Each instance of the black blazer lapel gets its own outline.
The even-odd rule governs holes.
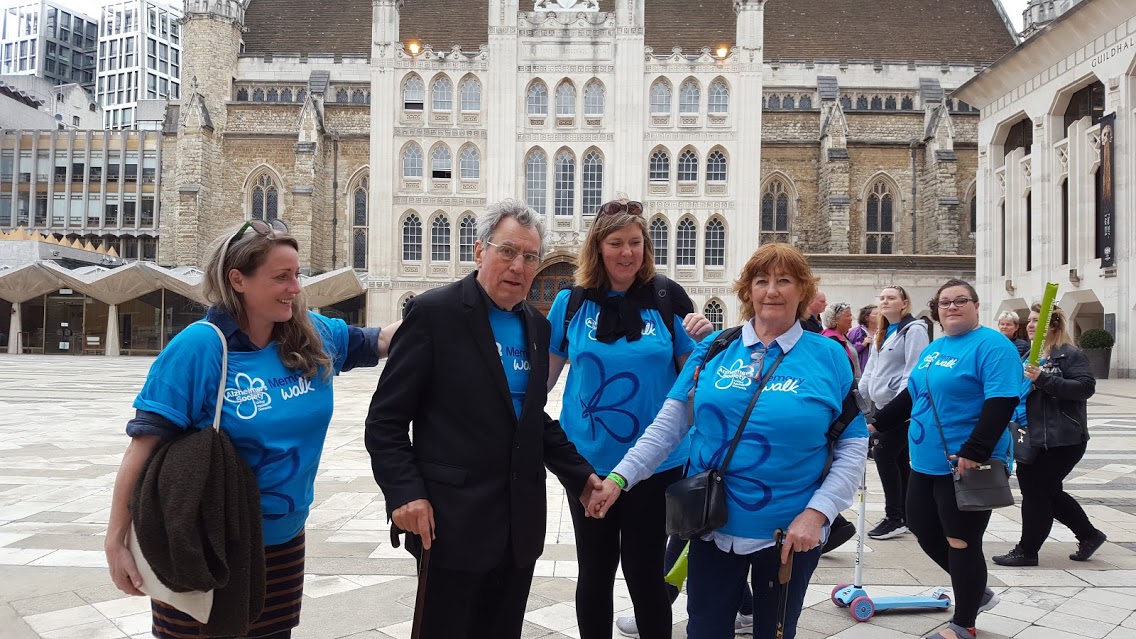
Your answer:
[[[541,315],[529,303],[523,302],[523,316],[530,369],[529,380],[520,418],[521,424],[532,410],[543,411],[545,403],[538,398],[546,397],[546,387],[548,375],[548,343],[540,348],[541,322],[547,324],[547,320]],[[540,405],[533,405],[535,401]]]
[[[476,272],[463,279],[462,294],[466,323],[491,377],[501,396],[508,406],[508,413],[516,418],[504,369],[499,354],[496,349],[496,342],[489,321],[484,299],[475,278]]]

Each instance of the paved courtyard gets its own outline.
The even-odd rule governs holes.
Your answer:
[[[0,355],[0,639],[98,639],[150,637],[147,599],[123,597],[109,582],[102,550],[112,484],[126,441],[122,426],[133,412],[130,405],[153,359]],[[1036,569],[1004,569],[991,564],[991,586],[1001,593],[1002,604],[979,618],[980,637],[1036,639],[1075,637],[1136,639],[1136,410],[1136,380],[1103,380],[1090,404],[1092,438],[1087,455],[1066,484],[1110,540],[1090,562],[1077,564],[1066,557],[1076,547],[1070,531],[1057,524]],[[345,373],[337,382],[336,409],[316,486],[316,502],[307,526],[308,556],[304,608],[296,639],[404,639],[409,637],[415,585],[413,560],[390,545],[383,498],[373,481],[362,437],[362,423],[378,374],[374,369]],[[571,522],[562,489],[552,480],[548,485],[549,514],[545,553],[539,562],[526,616],[525,637],[578,637],[573,600],[577,568]],[[854,543],[820,560],[801,620],[800,639],[827,637],[883,639],[921,637],[946,624],[947,612],[881,613],[867,623],[858,623],[828,600],[832,586],[852,580]],[[911,534],[867,545],[865,581],[871,595],[926,593],[946,584],[946,576],[921,554]],[[985,541],[986,556],[1006,552],[1018,536],[1020,511],[1013,507],[995,512]],[[882,515],[882,492],[869,472],[869,521]],[[675,605],[675,637],[685,637],[685,599]],[[615,610],[626,611],[631,604],[621,580],[615,595]],[[559,391],[550,409],[559,411]]]

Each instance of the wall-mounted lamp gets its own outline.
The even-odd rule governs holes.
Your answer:
[[[1070,282],[1076,285],[1081,282],[1081,278],[1077,269],[1069,269],[1069,278]]]
[[[407,49],[411,55],[415,56],[419,54],[421,50],[421,44],[417,41],[408,41],[407,44]]]
[[[1005,289],[1008,293],[1012,295],[1016,290],[1012,280],[1007,279],[1005,283]]]
[[[716,51],[717,57],[720,59],[725,59],[729,54],[729,48],[725,45],[720,45]]]

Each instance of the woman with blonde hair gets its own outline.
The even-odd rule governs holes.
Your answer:
[[[1020,403],[1015,411],[1015,421],[1025,428],[1036,456],[1026,464],[1019,461],[1016,470],[1022,495],[1022,534],[1016,546],[1006,554],[993,557],[995,563],[1006,566],[1038,566],[1040,549],[1050,532],[1055,519],[1069,528],[1078,540],[1078,549],[1068,557],[1075,561],[1086,561],[1108,540],[1105,533],[1094,527],[1083,509],[1073,497],[1063,490],[1063,481],[1085,454],[1089,437],[1087,421],[1087,400],[1095,393],[1095,380],[1085,354],[1074,345],[1068,334],[1066,317],[1061,309],[1053,307],[1038,366],[1026,363]],[[1027,325],[1027,332],[1032,340],[1038,329],[1041,305],[1033,304]]]
[[[653,247],[640,202],[617,200],[601,205],[580,250],[575,288],[558,293],[548,315],[551,326],[548,388],[553,388],[567,361],[571,361],[563,397],[560,424],[579,452],[595,467],[598,476],[605,477],[643,434],[651,418],[657,413],[695,344],[687,330],[698,337],[711,331],[710,322],[693,312],[693,304],[680,285],[655,273]],[[634,620],[621,619],[621,626],[631,624],[643,639],[661,639],[671,637],[671,601],[663,577],[666,540],[664,494],[667,487],[681,477],[688,450],[682,446],[668,458],[604,519],[588,518],[581,503],[572,500],[569,505],[573,521],[579,567],[576,604],[581,639],[608,639],[612,636],[613,594],[616,569],[621,564],[635,612]]]
[[[241,458],[254,471],[259,489],[263,538],[247,541],[264,545],[265,569],[264,610],[241,635],[250,639],[287,639],[299,621],[304,579],[304,526],[314,499],[314,480],[332,414],[334,374],[360,366],[375,366],[385,354],[397,323],[381,329],[362,329],[307,311],[301,291],[298,243],[282,221],[250,220],[214,243],[207,255],[203,288],[210,305],[204,321],[192,324],[171,340],[152,365],[144,385],[134,402],[136,415],[126,426],[129,443],[115,482],[104,549],[114,584],[128,595],[142,595],[142,578],[125,541],[133,519],[127,504],[153,450],[186,432],[212,427],[219,384],[226,388],[220,424]],[[161,601],[152,598],[153,636],[163,639],[213,636],[202,623]],[[221,378],[223,352],[219,330],[227,346],[227,378]]]

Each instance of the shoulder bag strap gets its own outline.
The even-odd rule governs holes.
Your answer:
[[[739,443],[746,425],[758,399],[767,383],[771,378],[786,354],[786,351],[782,351],[766,374],[759,381],[757,388],[746,409],[742,417],[736,432],[721,466],[718,470],[718,475],[725,475],[726,471]]]
[[[223,406],[225,386],[227,379],[227,341],[223,333],[217,326],[210,322],[204,321],[199,323],[208,324],[216,333],[221,341],[222,353],[220,380],[218,386],[217,397],[215,407],[215,414],[213,424],[214,429],[220,430],[220,423]]]
[[[933,398],[933,395],[929,385],[930,367],[934,365],[933,363],[928,366],[927,373],[925,377],[925,382],[928,398],[940,437],[948,464],[951,464],[952,471],[954,467],[951,463],[950,456],[945,437]]]

